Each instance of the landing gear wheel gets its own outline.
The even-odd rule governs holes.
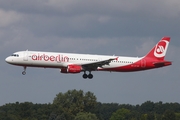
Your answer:
[[[92,79],[93,77],[92,73],[91,75],[90,73],[88,76],[89,79]]]
[[[83,78],[86,79],[88,78],[88,75],[87,74],[83,74]]]
[[[89,78],[90,79],[94,78],[93,77],[93,75],[92,75],[90,70],[88,75],[87,76],[86,71],[84,71],[84,73],[82,77],[85,79]]]
[[[24,75],[27,73],[24,71],[21,73]]]
[[[24,76],[26,73],[26,66],[22,67],[24,68],[24,71],[22,73]]]

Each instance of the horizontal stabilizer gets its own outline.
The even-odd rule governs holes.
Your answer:
[[[172,65],[172,62],[168,61],[164,61],[160,62],[156,62],[152,63],[157,67],[160,67]]]

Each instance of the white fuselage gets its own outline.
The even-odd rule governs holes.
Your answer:
[[[112,60],[109,64],[110,65],[105,65],[99,68],[100,69],[112,68],[124,66],[129,65],[136,62],[140,60],[142,58],[132,57],[128,57],[112,56],[98,55],[82,54],[64,53],[48,52],[30,51],[22,51],[14,53],[11,57],[10,55],[6,60],[11,64],[22,66],[40,67],[49,68],[59,68],[66,67],[71,64],[79,65],[95,63],[99,61],[108,60],[106,59],[113,58],[117,58],[116,60]]]

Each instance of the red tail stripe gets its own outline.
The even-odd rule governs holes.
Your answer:
[[[163,40],[170,41],[170,37],[164,37],[160,40]]]

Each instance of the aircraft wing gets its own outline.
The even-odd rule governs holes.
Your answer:
[[[112,58],[108,59],[95,62],[82,64],[81,65],[84,70],[97,70],[98,67],[103,67],[103,65],[109,65],[110,62],[114,60],[117,60],[118,58],[117,56],[116,58]]]

